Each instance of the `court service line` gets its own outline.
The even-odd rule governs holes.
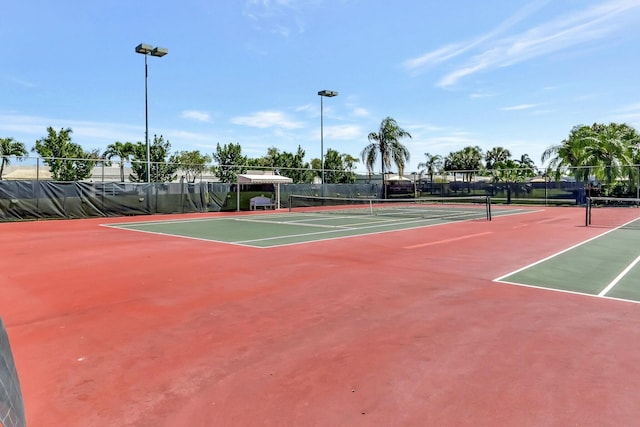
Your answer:
[[[501,210],[499,207],[492,209],[492,217],[503,217],[507,216],[520,215],[531,214],[546,211],[543,209],[533,210],[517,209],[513,209]]]
[[[494,232],[484,232],[480,233],[473,234],[447,239],[431,242],[421,244],[406,246],[405,245],[404,249],[412,249],[430,246],[457,241],[468,239],[485,235],[491,234]]]
[[[628,274],[630,270],[634,268],[635,265],[639,262],[640,262],[640,256],[638,256],[635,260],[624,269],[618,276],[601,291],[598,295],[599,296],[604,296],[621,280]]]
[[[259,220],[240,218],[234,218],[235,221],[242,222],[261,223],[268,224],[289,225],[293,224],[299,226],[309,227],[326,228],[335,229],[335,228],[347,230],[354,230],[354,228],[346,225],[340,225],[318,224],[303,223],[296,221],[281,221],[263,220]]]
[[[257,243],[266,241],[281,240],[293,238],[325,234],[348,232],[357,232],[364,230],[387,227],[387,226],[404,225],[416,223],[424,224],[425,220],[411,220],[413,221],[408,221],[388,223],[387,222],[380,224],[368,225],[364,227],[347,228],[341,229],[334,227],[329,230],[316,232],[290,234],[256,239],[244,240],[237,242],[243,244],[257,242]],[[363,233],[359,233],[352,236],[342,236],[338,238],[347,237],[356,237],[366,235],[377,234],[377,232],[367,232]],[[401,228],[384,231],[385,232],[403,231],[411,229],[413,227],[408,227],[406,228]],[[428,227],[432,225],[420,225],[414,228]],[[434,225],[445,225],[443,224],[431,224]]]
[[[499,283],[516,286],[529,288],[542,290],[552,292],[562,293],[583,296],[591,298],[601,298],[609,300],[627,302],[636,304],[640,304],[640,301],[636,300],[604,296],[596,295],[589,293],[568,290],[556,288],[552,288],[543,286],[533,285],[507,281],[502,281]]]

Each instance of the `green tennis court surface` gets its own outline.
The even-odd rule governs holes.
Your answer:
[[[635,227],[629,227],[613,229],[573,247],[519,270],[496,279],[496,282],[535,287],[616,299],[640,302],[640,218]]]
[[[391,218],[376,216],[344,216],[313,214],[259,214],[205,219],[112,224],[108,226],[143,232],[168,235],[262,248],[324,240],[395,231],[442,224],[451,222],[451,219]]]
[[[106,226],[136,231],[262,248],[388,232],[439,225],[462,221],[487,221],[485,206],[460,206],[443,208],[439,206],[432,208],[424,208],[406,207],[390,210],[386,208],[376,214],[367,214],[367,210],[358,211],[352,207],[330,211],[325,208],[320,212],[290,213],[267,213],[184,220],[173,220],[110,224]],[[514,209],[504,210],[496,209],[493,216],[510,215],[531,212],[531,209]]]

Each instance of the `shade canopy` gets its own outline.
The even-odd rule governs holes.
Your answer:
[[[279,175],[273,175],[247,174],[237,174],[238,184],[276,184],[291,183],[293,182],[292,178],[287,177]]]
[[[389,181],[412,181],[408,178],[395,174],[388,174],[390,175],[386,175],[386,180]]]
[[[240,184],[275,184],[276,193],[275,197],[276,209],[280,209],[280,184],[287,184],[293,182],[292,178],[273,174],[237,174],[237,181],[238,185],[237,194],[237,210],[240,211]]]

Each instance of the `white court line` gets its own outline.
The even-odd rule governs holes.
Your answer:
[[[417,222],[427,222],[440,220],[444,218],[427,218],[416,216],[412,216],[408,217],[401,215],[341,215],[317,213],[316,212],[304,214],[313,216],[310,218],[282,221],[277,221],[265,219],[253,219],[249,217],[233,217],[234,221],[261,223],[271,224],[292,225],[333,229],[346,230],[358,230],[364,228],[370,228],[383,227],[392,224],[402,225]],[[352,220],[356,218],[361,218],[365,222],[360,222],[340,225],[320,224],[312,224],[312,222],[329,221],[344,219]],[[459,220],[461,218],[471,216],[467,213],[462,213],[455,216],[451,215],[443,219]]]
[[[300,221],[279,221],[261,220],[238,218],[233,218],[233,220],[240,222],[261,223],[266,224],[293,225],[305,227],[310,227],[323,228],[349,230],[355,230],[356,228],[344,225],[315,224],[299,222]]]
[[[503,275],[493,280],[495,282],[502,282],[503,279],[507,277],[518,273],[532,267],[547,261],[572,250],[594,240],[595,240],[612,232],[617,230],[619,228],[615,228],[598,235],[558,252],[518,269]]]
[[[598,295],[599,296],[604,296],[621,280],[629,273],[638,262],[640,262],[640,256],[638,256],[635,260],[624,269],[618,276],[601,291]]]
[[[264,249],[334,240],[395,232],[428,227],[449,225],[455,222],[468,222],[477,218],[463,219],[437,223],[430,222],[442,220],[442,218],[401,218],[404,219],[377,216],[363,216],[362,218],[370,218],[374,220],[349,225],[353,228],[337,228],[316,232],[276,236],[272,237],[239,241],[226,241],[209,238],[202,238],[170,233],[142,230],[130,227],[137,226],[158,225],[207,221],[220,221],[237,219],[239,217],[229,216],[216,217],[208,218],[163,220],[151,221],[138,221],[118,223],[98,224],[104,227],[149,234],[153,234],[171,237],[203,241],[247,247],[258,249]],[[256,243],[325,234],[333,234],[342,232],[359,232],[353,235],[329,237],[305,241],[271,245],[266,247],[257,246],[251,243]],[[287,217],[299,217],[301,213],[279,213],[272,216]],[[389,230],[371,231],[376,229],[389,227],[395,225],[404,227]],[[245,215],[243,218],[257,217],[263,214]],[[326,219],[336,218],[334,214],[322,216]],[[306,213],[303,215],[322,215],[317,213]],[[294,221],[281,221],[286,225]],[[366,225],[363,227],[352,227],[355,225]],[[353,216],[340,216],[346,218],[353,218]],[[360,233],[360,229],[365,231]],[[274,222],[265,220],[265,222]]]
[[[396,232],[401,231],[406,231],[414,229],[449,225],[454,222],[438,223],[426,224],[425,221],[414,221],[419,225],[399,229],[395,229],[378,231],[366,231],[368,232],[344,236],[327,237],[308,241],[290,242],[291,243],[276,244],[265,247],[253,246],[258,249],[266,249],[313,243],[322,242],[367,236]],[[294,238],[299,235],[286,235],[288,236],[283,236],[265,239],[258,239],[246,242],[259,242],[263,240],[270,240],[288,238]],[[333,230],[331,231],[325,231],[314,233],[301,234],[300,236],[334,233],[339,230]],[[376,228],[385,226],[385,224],[372,227],[365,227],[356,229],[355,231],[370,228]],[[243,246],[252,246],[244,244],[244,242],[240,242]],[[458,221],[462,223],[467,221]],[[401,223],[404,224],[412,224],[410,223]]]
[[[508,209],[492,208],[491,214],[493,219],[494,216],[499,217],[503,217],[515,215],[520,215],[536,213],[545,211],[545,209],[528,210],[526,209]]]
[[[560,292],[581,295],[598,298],[602,298],[619,301],[629,302],[639,304],[640,301],[611,297],[605,295],[640,261],[640,255],[604,289],[597,295],[573,291],[565,290],[553,287],[547,287],[507,281],[503,279],[532,267],[570,251],[576,248],[606,235],[619,229],[636,220],[633,220],[620,226],[607,231],[556,253],[516,270],[501,276],[492,281],[505,284],[547,290],[555,292]]]
[[[382,221],[378,220],[374,217],[370,215],[336,215],[305,213],[306,218],[287,221],[285,222],[294,224],[303,223],[301,224],[317,221],[323,221],[341,219],[347,219],[351,220],[355,218],[365,219],[368,221],[359,223],[349,224],[350,225],[366,225],[378,222],[389,221],[396,221],[391,219],[386,219]]]
[[[325,228],[335,228],[347,230],[356,230],[360,228],[359,226],[369,226],[373,224],[373,226],[383,226],[383,223],[398,223],[398,219],[386,219],[374,216],[365,216],[325,215],[319,215],[313,214],[313,217],[309,217],[302,219],[280,221],[266,220],[259,220],[235,217],[233,219],[237,221],[272,224],[303,226]],[[340,225],[320,224],[313,224],[313,222],[329,221],[345,219],[353,220],[355,218],[365,219],[367,221]]]
[[[205,238],[175,234],[161,232],[142,230],[133,228],[123,227],[113,227],[108,224],[100,224],[100,225],[108,228],[112,228],[130,232],[142,233],[147,234],[164,236],[174,238],[186,239],[207,242],[213,243],[228,244],[252,248],[256,247],[253,245],[246,245],[239,242],[231,242],[207,238]],[[140,224],[144,224],[142,221]]]
[[[622,228],[631,223],[632,223],[638,219],[634,219],[626,223],[602,233],[598,235],[556,253],[516,270],[501,276],[492,280],[495,282],[502,282],[504,278],[515,274],[525,270],[536,265],[544,262],[587,243],[597,239]],[[507,281],[502,283],[508,283]]]
[[[597,298],[617,301],[628,302],[636,304],[640,304],[640,301],[636,300],[604,296],[596,295],[589,293],[567,290],[563,289],[546,287],[542,286],[525,284],[514,282],[505,281],[501,281],[500,283],[510,285],[529,288],[533,289],[537,289],[552,292],[556,292],[568,294],[577,295],[593,298]]]
[[[421,220],[403,221],[405,222],[395,221],[389,225],[389,223],[370,225],[364,227],[360,227],[348,229],[336,229],[335,226],[332,230],[324,231],[292,234],[286,235],[282,235],[265,238],[254,239],[238,241],[238,243],[246,244],[246,243],[267,241],[274,240],[283,240],[292,238],[310,236],[323,234],[327,234],[345,231],[356,231],[386,227],[392,225],[401,225],[419,223],[424,224],[425,222],[422,218]],[[389,230],[389,232],[396,231],[403,231],[411,228],[400,228],[398,229]],[[358,233],[357,235],[347,237],[355,237],[370,234],[377,234],[375,233],[364,233],[362,234]],[[424,226],[424,225],[416,227],[419,228]],[[309,242],[301,242],[305,244]]]

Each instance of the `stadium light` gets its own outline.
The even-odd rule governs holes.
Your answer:
[[[324,156],[323,139],[323,97],[334,97],[338,95],[337,91],[326,90],[322,90],[317,93],[319,94],[321,101],[321,184],[324,184],[325,178]]]
[[[148,77],[147,56],[149,55],[157,57],[162,57],[168,54],[168,49],[159,47],[153,47],[147,44],[139,44],[135,49],[135,53],[143,54],[145,58],[145,133],[146,155],[147,163],[146,161],[147,182],[150,183],[150,147],[148,131]]]

